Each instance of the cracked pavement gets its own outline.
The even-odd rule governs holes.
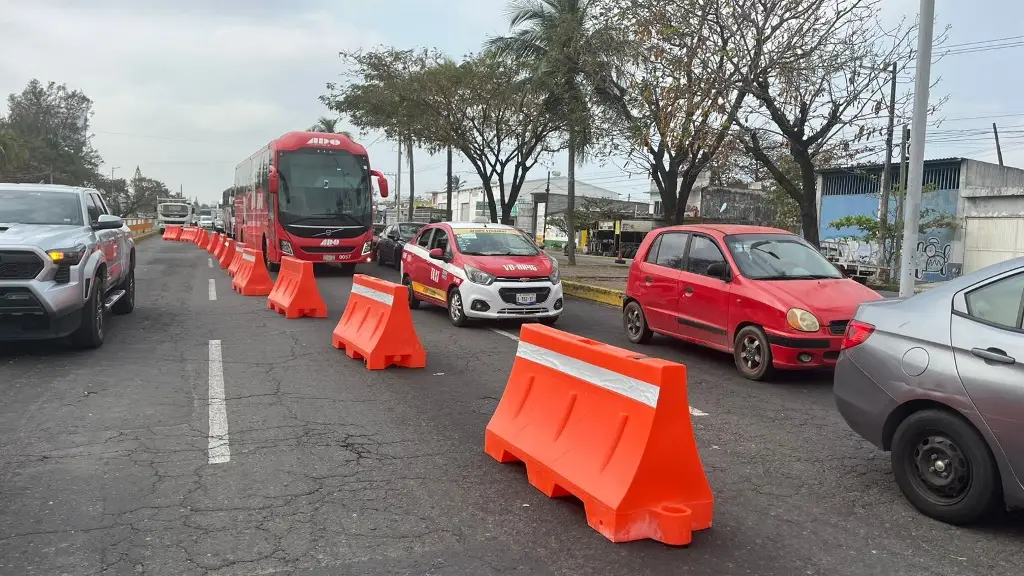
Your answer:
[[[443,310],[427,306],[413,315],[428,356],[427,369],[370,372],[331,346],[329,337],[343,310],[352,280],[335,271],[317,278],[330,312],[328,320],[287,320],[268,310],[264,300],[232,293],[226,273],[206,266],[207,255],[193,246],[155,240],[138,246],[138,305],[134,315],[110,318],[105,347],[88,353],[53,344],[7,346],[0,355],[0,575],[496,574],[901,575],[1019,574],[1024,521],[1013,513],[975,528],[955,528],[924,518],[907,504],[892,481],[887,457],[849,431],[834,409],[829,374],[791,374],[769,384],[740,379],[727,356],[659,338],[644,348],[628,345],[617,310],[570,299],[558,328],[688,365],[690,403],[709,415],[692,418],[702,458],[716,498],[714,528],[695,534],[692,546],[675,549],[651,542],[611,544],[586,525],[581,505],[571,499],[549,500],[528,484],[522,466],[497,464],[482,452],[483,430],[502,392],[517,344],[494,327],[515,335],[517,325],[478,324],[461,330],[449,326]],[[208,342],[221,340],[231,459],[225,464],[208,464]],[[360,271],[397,281],[397,271],[364,265]],[[218,300],[208,299],[208,278],[216,278]]]

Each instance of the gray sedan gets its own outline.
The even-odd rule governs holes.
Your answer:
[[[909,501],[923,513],[954,525],[976,521],[997,507],[1024,508],[1024,490],[1019,479],[1024,470],[1024,257],[996,264],[908,299],[863,303],[848,327],[835,371],[834,390],[838,410],[853,430],[876,446],[891,453],[891,465],[896,482]]]

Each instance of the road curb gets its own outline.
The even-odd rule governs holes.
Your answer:
[[[153,231],[142,234],[133,238],[133,240],[137,243],[160,234],[159,231]]]
[[[570,296],[612,306],[621,308],[623,304],[624,291],[615,289],[581,283],[567,280],[563,280],[563,293]]]

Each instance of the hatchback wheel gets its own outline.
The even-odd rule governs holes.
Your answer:
[[[747,326],[738,332],[734,341],[734,359],[736,367],[743,376],[752,380],[762,380],[770,375],[773,369],[770,345],[765,332],[758,326]]]
[[[653,336],[653,332],[649,327],[642,309],[639,303],[635,301],[631,301],[625,307],[623,311],[623,325],[626,332],[627,336],[631,342],[643,344],[649,342]]]
[[[938,410],[924,410],[908,416],[895,431],[891,447],[891,463],[896,482],[906,497],[918,510],[935,519],[952,524],[965,524],[975,522],[993,511],[1001,499],[1000,476],[994,459],[984,439],[971,425],[958,416]]]

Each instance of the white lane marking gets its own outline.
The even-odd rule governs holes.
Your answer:
[[[213,260],[212,258],[208,258],[208,266],[209,268],[213,268]]]
[[[498,329],[492,328],[491,330],[497,334],[504,336],[515,341],[519,341],[519,337],[516,335],[506,331]]]
[[[230,449],[226,409],[221,340],[209,340],[209,429],[208,460],[210,464],[226,463],[230,461]]]
[[[509,332],[500,329],[492,328],[490,330],[495,333],[503,336],[515,341],[519,341],[519,337]],[[690,416],[699,417],[709,416],[709,414],[699,409],[689,405]]]
[[[215,280],[211,278],[209,281],[209,301],[216,301],[217,299],[216,287]]]

